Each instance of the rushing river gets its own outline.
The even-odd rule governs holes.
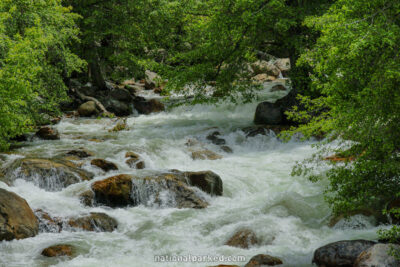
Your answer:
[[[246,262],[225,262],[242,266],[253,256],[261,253],[279,257],[284,261],[284,266],[311,266],[312,254],[315,249],[327,243],[339,240],[361,238],[372,239],[376,238],[376,229],[366,219],[360,218],[333,228],[327,227],[330,211],[322,196],[323,184],[313,184],[303,177],[293,177],[289,174],[294,163],[309,156],[314,152],[310,142],[291,141],[287,143],[280,142],[274,134],[249,137],[240,129],[251,126],[257,102],[247,104],[235,105],[226,103],[219,106],[206,105],[180,106],[158,114],[133,116],[127,119],[130,130],[113,133],[107,132],[113,125],[111,119],[64,119],[55,126],[61,134],[61,140],[55,141],[36,140],[17,150],[18,155],[8,155],[6,159],[11,160],[23,155],[51,157],[69,149],[82,147],[95,153],[97,157],[117,163],[119,171],[104,173],[86,161],[84,168],[96,174],[94,181],[122,173],[142,174],[147,172],[177,169],[184,171],[211,170],[222,177],[224,193],[222,197],[204,196],[210,204],[206,209],[180,209],[165,207],[140,206],[127,208],[85,207],[79,202],[78,195],[88,189],[93,181],[87,181],[72,185],[59,192],[48,192],[20,179],[12,187],[0,182],[0,187],[16,193],[27,200],[32,209],[44,209],[52,215],[64,217],[81,215],[90,212],[103,212],[117,219],[119,226],[114,232],[102,233],[64,230],[60,233],[41,233],[34,238],[0,243],[0,265],[9,267],[20,266],[139,266],[208,266],[220,264],[224,262],[181,263],[154,263],[155,255],[193,255],[246,256]],[[249,228],[257,234],[262,243],[247,250],[223,245],[236,231],[243,228]],[[79,256],[71,259],[47,259],[39,254],[43,249],[58,243],[72,244],[79,249]],[[220,154],[224,158],[216,160],[193,160],[186,143],[189,139],[197,139],[207,148]],[[140,154],[145,161],[146,169],[142,170],[131,169],[124,163],[126,151],[134,151]],[[206,136],[216,130],[220,131],[227,144],[234,152],[230,154],[221,151],[219,147],[206,140]],[[103,140],[99,142],[88,141],[93,138]],[[273,97],[273,93],[267,94],[263,97]]]

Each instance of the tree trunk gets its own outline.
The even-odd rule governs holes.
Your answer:
[[[107,90],[107,87],[102,73],[100,63],[100,59],[97,50],[97,46],[95,43],[90,47],[89,47],[87,51],[88,59],[89,74],[91,81],[95,87],[96,86],[99,90]]]

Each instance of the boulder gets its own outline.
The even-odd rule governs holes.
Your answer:
[[[275,77],[279,76],[280,72],[279,68],[270,61],[259,60],[251,64],[251,66],[255,74],[262,74],[264,73]]]
[[[286,117],[285,113],[288,109],[292,107],[295,102],[295,92],[292,90],[284,97],[280,99],[275,102],[266,101],[261,103],[257,106],[254,119],[254,123],[258,125],[287,125],[291,123]]]
[[[137,96],[134,102],[134,107],[138,112],[138,113],[147,115],[151,113],[157,112],[161,112],[165,110],[165,108],[164,104],[159,101],[160,100],[154,99],[147,100],[145,99]]]
[[[82,158],[86,158],[89,157],[94,156],[94,153],[89,151],[85,149],[73,149],[75,150],[71,150],[66,153],[66,155],[75,156],[82,159]]]
[[[358,257],[355,262],[353,267],[396,267],[400,266],[400,261],[389,253],[393,250],[400,251],[400,246],[393,244],[377,244],[362,252]]]
[[[100,112],[97,107],[95,102],[93,101],[87,101],[79,106],[78,110],[77,110],[80,116],[85,117],[95,116],[100,114]]]
[[[205,208],[208,204],[198,196],[197,196],[195,192],[182,182],[177,179],[173,174],[162,174],[150,177],[136,177],[132,175],[120,175],[108,178],[104,180],[95,182],[92,186],[92,189],[94,193],[95,203],[113,207],[137,206],[141,204],[148,205],[157,205],[162,207],[193,208]]]
[[[242,229],[238,231],[224,244],[226,245],[234,247],[240,247],[238,248],[248,249],[250,245],[251,246],[255,245],[259,243],[259,241],[256,235],[252,230],[246,229]]]
[[[173,173],[176,177],[175,178],[191,186],[194,186],[211,195],[222,196],[223,192],[223,184],[222,180],[220,176],[211,171],[188,172],[181,172],[174,169]]]
[[[72,245],[64,244],[58,244],[60,245],[55,245],[47,248],[42,251],[41,255],[45,256],[46,257],[56,257],[65,256],[72,257],[75,251],[75,249]]]
[[[43,127],[41,127],[36,133],[35,135],[40,138],[46,140],[59,140],[60,138],[60,136],[57,130],[47,126]]]
[[[20,197],[16,194],[0,188],[0,241],[6,240],[9,241],[15,239],[22,239],[32,237],[38,234],[39,229],[39,225],[38,221],[26,200]]]
[[[193,160],[215,160],[220,159],[223,157],[210,150],[204,149],[205,150],[193,151],[192,150],[191,156]]]
[[[132,102],[121,101],[113,98],[109,96],[105,96],[105,97],[98,98],[104,106],[108,111],[113,113],[117,116],[128,116],[132,114],[132,108],[131,106]]]
[[[118,170],[118,168],[116,164],[112,162],[102,159],[94,159],[91,161],[91,165],[96,166],[100,168],[104,171],[107,172],[113,170]]]
[[[318,249],[314,252],[313,260],[312,262],[321,267],[352,267],[360,253],[368,249],[376,244],[376,242],[364,240],[353,240],[349,241],[340,241],[328,244]]]
[[[133,206],[137,203],[131,198],[132,186],[132,176],[128,175],[118,175],[93,183],[91,187],[93,191],[94,195],[94,204],[101,204],[112,207],[118,207]]]
[[[272,266],[279,265],[283,264],[282,260],[278,258],[274,257],[264,254],[260,254],[251,258],[249,262],[244,266],[247,267],[259,267],[267,265],[268,266]]]
[[[106,232],[111,232],[115,230],[118,226],[118,222],[113,218],[104,213],[97,213],[93,212],[86,216],[71,219],[68,221],[68,225],[73,228],[76,228],[81,229],[85,231]]]
[[[79,168],[77,165],[67,160],[57,159],[22,158],[24,159],[18,159],[11,164],[5,171],[6,175],[4,179],[6,183],[11,184],[17,179],[23,179],[32,182],[39,187],[47,190],[48,191],[59,191],[68,186],[85,180],[91,180],[95,176],[91,173]]]
[[[119,101],[126,102],[130,102],[133,100],[132,95],[127,89],[120,88],[116,88],[110,92],[109,95],[111,98]]]
[[[225,145],[226,143],[225,139],[218,137],[222,134],[219,133],[221,132],[215,131],[214,132],[210,134],[206,137],[208,141],[209,139],[213,144],[218,145]]]
[[[151,90],[157,87],[157,86],[161,80],[161,77],[156,73],[149,70],[146,70],[145,73],[145,87],[147,90]]]

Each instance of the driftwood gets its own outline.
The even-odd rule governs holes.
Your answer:
[[[74,88],[72,89],[81,100],[87,101],[91,101],[95,102],[96,106],[101,110],[103,114],[107,116],[112,115],[112,113],[108,111],[107,110],[104,106],[100,101],[93,97],[82,94],[78,89]]]

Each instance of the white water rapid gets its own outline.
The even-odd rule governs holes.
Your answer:
[[[95,153],[96,157],[112,161],[118,165],[120,171],[113,171],[106,174],[86,162],[83,167],[96,175],[93,180],[74,184],[57,192],[49,192],[21,179],[17,180],[12,187],[0,182],[0,187],[16,193],[27,200],[33,210],[42,209],[54,216],[65,217],[83,215],[92,212],[103,212],[118,220],[118,228],[113,232],[63,231],[59,233],[40,233],[36,237],[0,243],[0,266],[14,267],[21,266],[77,266],[81,267],[122,266],[142,267],[151,266],[210,266],[224,263],[243,266],[252,256],[262,253],[281,258],[286,266],[311,266],[312,254],[316,248],[336,240],[363,238],[376,239],[376,228],[365,218],[353,218],[349,223],[342,223],[334,228],[327,227],[330,211],[322,196],[323,185],[310,183],[305,177],[290,177],[292,165],[313,153],[312,142],[291,141],[283,144],[272,134],[246,138],[246,134],[240,129],[251,125],[258,102],[236,105],[226,103],[219,106],[206,105],[180,106],[158,114],[134,116],[127,119],[130,130],[113,133],[107,132],[112,126],[110,119],[64,119],[55,126],[61,134],[61,140],[53,141],[37,140],[15,151],[20,155],[7,155],[8,161],[25,155],[50,158],[61,152],[82,147]],[[187,171],[211,170],[222,177],[224,194],[220,197],[204,196],[210,204],[206,209],[183,209],[146,205],[126,208],[86,207],[79,202],[78,195],[88,189],[92,182],[121,173],[134,174],[152,171],[166,171],[172,169]],[[246,262],[193,262],[165,263],[153,262],[156,255],[195,255],[246,256]],[[249,228],[257,234],[261,243],[247,250],[223,245],[236,231],[243,228]],[[49,259],[39,255],[44,248],[59,243],[67,243],[78,247],[78,256],[71,259]],[[190,139],[198,139],[205,147],[223,156],[217,160],[193,160],[186,143]],[[143,170],[130,169],[125,162],[126,151],[134,151],[140,154],[147,167]],[[206,140],[206,136],[216,130],[220,131],[228,146],[234,150],[232,154],[225,153],[217,146]],[[277,93],[266,93],[265,98],[274,97]],[[103,140],[99,142],[88,141],[93,138]]]

